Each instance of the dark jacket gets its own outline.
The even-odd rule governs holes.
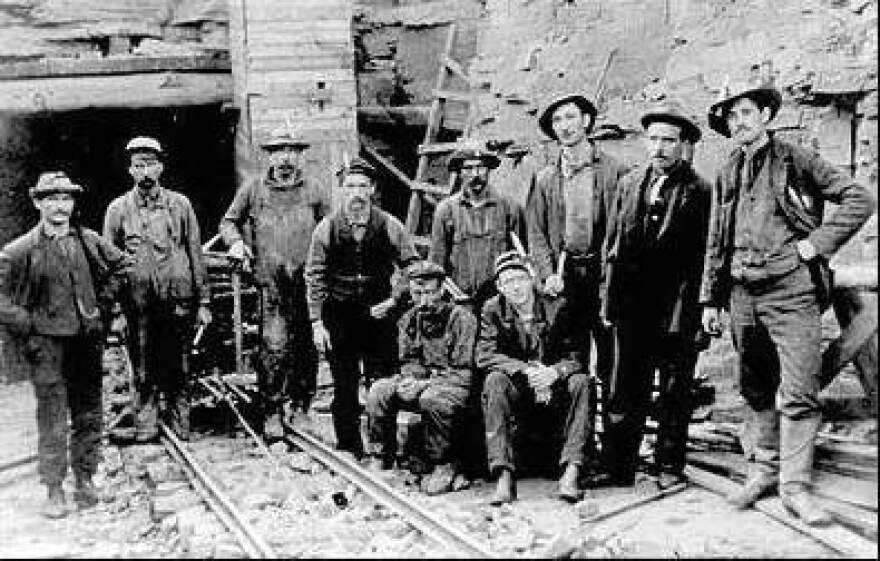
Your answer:
[[[373,206],[366,227],[366,232],[360,243],[354,239],[352,228],[347,222],[342,211],[338,210],[321,221],[312,233],[311,242],[304,273],[306,285],[310,319],[314,321],[322,318],[324,304],[329,300],[350,305],[367,306],[377,304],[392,295],[391,279],[395,269],[402,270],[419,257],[410,237],[398,219]],[[401,282],[395,288],[395,296],[399,296],[406,282],[405,275],[400,275]]]
[[[477,330],[477,320],[467,307],[444,302],[439,310],[429,316],[424,315],[416,308],[410,308],[398,322],[398,343],[401,374],[466,388],[470,388],[473,379],[475,338]]]
[[[604,274],[600,294],[603,314],[610,321],[648,321],[647,315],[640,317],[641,304],[646,297],[657,316],[651,318],[665,333],[679,333],[686,337],[693,337],[700,325],[701,309],[698,302],[710,208],[710,185],[697,175],[690,164],[682,163],[672,170],[662,189],[669,191],[665,209],[655,231],[648,233],[645,226],[646,192],[653,178],[649,165],[640,165],[620,180],[608,224],[603,251]]]
[[[827,162],[815,153],[771,137],[766,164],[770,185],[779,206],[791,226],[812,243],[823,260],[829,259],[861,227],[874,211],[876,203],[866,188],[847,175],[842,169]],[[736,149],[722,167],[712,190],[712,201],[709,230],[700,296],[701,303],[719,307],[727,305],[730,296],[731,280],[730,269],[735,229],[735,214],[740,190],[739,171],[744,157],[741,149]],[[825,200],[840,205],[828,219],[823,221]]]
[[[542,280],[554,273],[560,252],[564,249],[565,221],[566,217],[565,213],[563,189],[564,185],[559,159],[556,162],[543,168],[533,176],[525,209],[530,252]],[[593,153],[595,173],[593,216],[593,240],[598,254],[605,235],[605,226],[617,181],[625,174],[625,169],[618,161],[596,148]]]
[[[555,368],[563,380],[577,372],[586,372],[586,354],[587,346],[586,333],[579,333],[570,327],[575,324],[571,316],[570,308],[564,298],[550,298],[536,293],[534,334],[530,334],[518,315],[501,293],[487,301],[483,308],[475,355],[477,367],[485,373],[500,371],[511,377],[520,373],[533,361]]]
[[[289,275],[304,265],[307,255],[312,231],[323,217],[330,213],[331,207],[329,197],[315,184],[305,181],[295,186],[281,187],[268,177],[245,184],[236,192],[232,202],[220,222],[219,231],[225,244],[229,246],[241,239],[253,250],[255,277],[259,284],[271,283],[276,269],[283,268]]]
[[[90,332],[100,332],[102,316],[106,317],[108,309],[117,296],[130,264],[126,256],[91,230],[83,228],[72,228],[71,233],[75,241],[80,243],[83,251],[75,253],[66,263],[49,257],[48,238],[43,234],[42,226],[38,225],[22,236],[11,242],[0,251],[0,323],[23,335],[65,336],[75,334],[80,325],[80,317],[86,318],[84,328]],[[72,295],[67,280],[74,278]],[[80,313],[72,301],[79,301]]]

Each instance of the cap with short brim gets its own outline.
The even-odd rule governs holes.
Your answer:
[[[58,171],[45,172],[40,175],[35,186],[29,190],[29,194],[32,198],[37,199],[53,194],[63,193],[77,195],[83,193],[83,188],[79,185],[71,181],[69,177],[64,172]]]

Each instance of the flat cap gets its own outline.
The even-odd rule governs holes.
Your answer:
[[[415,262],[408,267],[407,271],[408,279],[411,280],[443,279],[446,275],[444,269],[438,264],[430,260],[421,260]]]
[[[80,185],[73,183],[65,173],[60,171],[53,171],[40,174],[36,184],[29,191],[29,195],[33,198],[41,198],[47,195],[61,193],[80,194],[84,191]]]
[[[270,150],[288,146],[300,149],[306,149],[312,144],[304,138],[301,133],[290,126],[285,125],[277,128],[271,132],[268,138],[259,145],[265,150]]]
[[[348,165],[343,167],[341,171],[341,175],[344,180],[345,175],[358,174],[364,175],[374,180],[377,179],[377,171],[374,167],[361,157],[354,157],[349,161]]]
[[[517,268],[527,272],[530,272],[528,265],[519,253],[511,250],[500,254],[496,258],[494,262],[494,270],[496,278],[504,271]]]
[[[144,136],[136,136],[127,143],[125,147],[125,151],[128,152],[148,151],[160,154],[164,153],[161,144],[155,138]]]
[[[539,128],[551,139],[558,140],[552,128],[552,120],[553,114],[558,107],[568,103],[573,103],[580,108],[583,113],[588,114],[592,117],[590,126],[586,132],[589,133],[595,125],[595,121],[597,114],[597,110],[594,104],[581,94],[575,94],[571,93],[553,99],[546,105],[538,119]]]
[[[454,151],[447,162],[447,166],[450,171],[458,171],[465,160],[480,160],[490,169],[496,169],[500,164],[500,158],[493,152],[488,149],[486,142],[475,139],[469,139],[459,144],[458,148]]]

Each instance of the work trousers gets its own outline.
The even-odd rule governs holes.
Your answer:
[[[634,477],[646,419],[650,408],[656,370],[659,375],[658,397],[654,415],[659,427],[654,452],[654,466],[659,471],[680,474],[684,468],[688,426],[693,409],[691,394],[697,357],[693,342],[679,335],[663,333],[649,317],[622,319],[613,330],[618,353],[608,388],[607,407],[609,424],[605,426],[604,455],[606,467],[613,477],[626,481]]]
[[[397,413],[401,410],[422,413],[423,439],[426,458],[435,464],[451,462],[450,452],[453,448],[453,436],[458,433],[470,392],[468,388],[434,381],[414,399],[397,392],[397,381],[391,377],[373,382],[368,395],[366,409],[368,416],[369,452],[375,456],[394,457],[397,450]]]
[[[267,413],[278,412],[283,401],[292,401],[306,408],[315,392],[318,363],[318,354],[314,346],[306,301],[305,284],[301,267],[291,277],[279,270],[271,282],[261,288],[261,300],[262,316],[260,353],[257,368],[260,390],[264,400],[263,406]]]
[[[50,486],[61,485],[70,465],[76,475],[93,475],[101,458],[102,398],[101,344],[92,337],[59,337],[35,335],[30,337],[27,354],[33,368],[33,383],[36,399],[36,416],[38,431],[38,472],[42,483]],[[70,440],[68,461],[68,435]]]
[[[586,439],[592,423],[589,401],[588,379],[585,373],[574,373],[565,380],[554,384],[550,401],[546,404],[536,403],[534,390],[530,388],[524,375],[518,374],[512,377],[501,371],[491,371],[486,378],[482,394],[482,404],[485,423],[487,454],[490,473],[495,473],[502,468],[516,472],[520,466],[515,451],[526,429],[539,433],[541,444],[540,453],[545,457],[559,455],[559,465],[574,464],[583,465],[585,457]]]
[[[776,473],[778,468],[781,483],[809,484],[811,480],[814,442],[821,420],[821,412],[818,395],[820,389],[821,337],[820,310],[813,281],[806,265],[801,264],[797,269],[783,277],[751,285],[735,283],[732,289],[730,313],[733,341],[740,358],[740,385],[747,409],[742,445],[750,464],[750,471]]]
[[[194,317],[192,306],[186,302],[162,302],[155,302],[128,314],[129,334],[129,350],[135,374],[135,391],[137,396],[136,430],[139,437],[151,437],[157,433],[160,413],[167,423],[189,429],[189,367],[188,356],[192,342]]]
[[[363,455],[364,448],[360,431],[360,405],[358,397],[360,378],[360,366],[363,362],[364,372],[370,381],[392,376],[397,363],[396,327],[391,320],[371,318],[368,305],[352,302],[328,301],[323,307],[323,322],[329,334],[332,348],[327,356],[333,380],[334,392],[331,407],[338,449],[350,451],[357,456]]]

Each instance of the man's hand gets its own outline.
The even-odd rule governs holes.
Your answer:
[[[330,351],[332,347],[329,333],[321,320],[316,320],[312,322],[312,327],[313,341],[315,346],[319,352],[324,351]]]
[[[206,305],[200,305],[197,311],[197,325],[207,325],[211,323],[212,319],[212,315],[210,311]]]
[[[406,377],[399,380],[396,387],[396,393],[401,400],[408,401],[415,401],[418,397],[429,385],[429,381],[427,380],[416,379],[411,377]]]
[[[551,367],[540,364],[534,364],[523,370],[526,376],[530,387],[536,391],[547,390],[559,378],[558,373]]]
[[[702,316],[702,325],[705,332],[713,336],[720,336],[722,333],[722,328],[720,320],[720,316],[721,312],[719,308],[712,306],[707,306],[703,309]]]
[[[814,245],[807,239],[802,239],[804,240],[799,240],[796,244],[796,248],[801,259],[805,262],[809,262],[817,257],[818,253]]]
[[[557,296],[564,290],[564,283],[562,277],[557,274],[551,274],[544,281],[543,291],[550,296]]]
[[[395,302],[392,298],[389,298],[375,305],[370,308],[370,314],[372,318],[377,319],[382,319],[386,317],[388,313],[393,307]]]

